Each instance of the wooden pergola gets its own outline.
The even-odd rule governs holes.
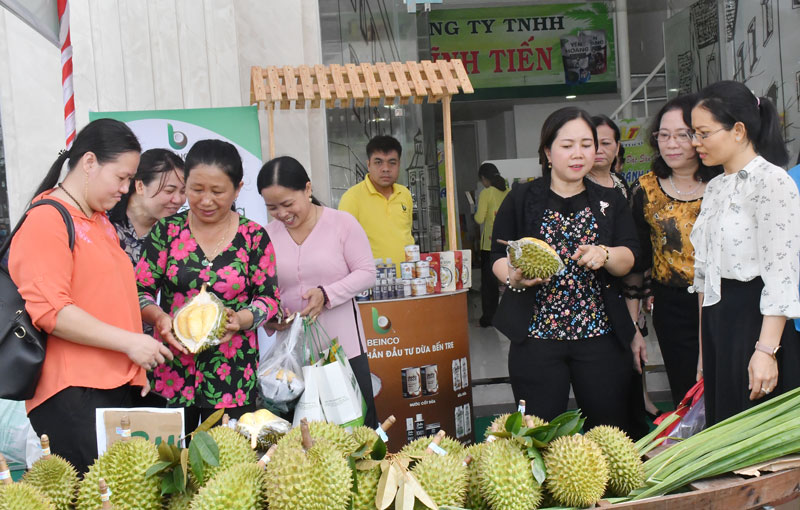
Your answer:
[[[275,158],[274,129],[274,109],[340,108],[371,106],[414,103],[421,104],[427,97],[428,103],[443,102],[444,154],[446,175],[447,229],[450,250],[457,250],[457,229],[456,224],[451,116],[450,109],[452,95],[460,93],[473,93],[474,90],[461,60],[446,61],[396,62],[389,63],[332,65],[268,67],[252,66],[251,71],[251,102],[268,111],[269,148],[270,158]]]

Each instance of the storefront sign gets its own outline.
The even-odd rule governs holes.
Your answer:
[[[460,292],[423,298],[359,303],[359,307],[365,331],[370,368],[378,393],[375,399],[376,407],[381,420],[393,413],[397,422],[389,431],[389,451],[397,451],[408,442],[421,437],[434,435],[440,430],[465,443],[473,442],[469,349],[466,292]]]
[[[432,60],[461,59],[477,93],[465,99],[482,99],[492,97],[515,97],[616,92],[616,74],[613,18],[605,1],[592,3],[540,5],[477,9],[440,9],[430,13],[429,26]]]
[[[655,154],[648,141],[650,136],[649,129],[653,118],[633,118],[617,120],[617,124],[621,132],[621,143],[625,150],[625,160],[622,172],[628,183],[632,185],[643,175],[650,171]]]

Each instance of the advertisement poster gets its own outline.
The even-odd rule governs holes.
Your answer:
[[[616,70],[613,17],[604,1],[576,4],[555,4],[473,9],[441,9],[430,12],[429,27],[432,60],[462,59],[476,93],[469,96],[470,100],[492,98],[601,93],[616,92]]]
[[[374,388],[377,392],[375,399],[380,421],[386,419],[391,411],[397,422],[389,431],[389,451],[399,451],[406,443],[421,437],[433,436],[440,430],[467,444],[473,442],[473,426],[466,293],[459,293],[401,300],[358,303],[366,336],[367,350]]]
[[[648,143],[648,138],[652,135],[648,131],[653,118],[645,118],[618,119],[617,124],[621,132],[621,136],[620,141],[625,150],[625,160],[622,173],[628,183],[632,185],[643,175],[647,173],[651,170],[651,164],[654,157],[655,153]]]
[[[219,139],[232,143],[237,149],[242,159],[244,171],[244,184],[235,205],[239,213],[260,224],[266,225],[268,217],[262,197],[257,193],[256,178],[262,165],[259,127],[256,106],[241,107],[173,110],[107,112],[90,112],[90,120],[101,118],[112,118],[127,123],[137,136],[144,151],[153,148],[165,148],[185,157],[194,142],[205,139]]]

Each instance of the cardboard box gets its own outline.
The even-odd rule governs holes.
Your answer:
[[[183,408],[170,409],[152,408],[97,408],[96,413],[96,422],[98,454],[105,452],[113,443],[122,440],[122,431],[120,427],[121,418],[125,415],[129,417],[131,437],[141,437],[157,445],[162,442],[179,445],[179,439],[183,437],[184,425]]]
[[[451,251],[447,251],[445,252],[439,252],[440,266],[440,270],[441,292],[454,292],[456,289],[456,275],[455,252]]]
[[[459,250],[462,255],[462,266],[461,279],[462,287],[466,289],[471,288],[472,284],[472,255],[471,250],[467,249],[465,250]]]
[[[461,290],[463,287],[462,277],[463,269],[463,255],[462,251],[454,251],[455,259],[455,273],[456,277],[455,280],[456,286],[456,290]]]
[[[429,276],[427,277],[428,281],[428,294],[438,294],[442,292],[440,269],[440,253],[424,253],[420,255],[422,260],[429,262]]]

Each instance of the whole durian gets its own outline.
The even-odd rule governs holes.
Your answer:
[[[259,464],[251,462],[236,464],[218,472],[216,476],[200,489],[196,496],[191,500],[190,510],[260,510],[266,507],[266,479],[264,470]]]
[[[202,487],[220,471],[237,464],[250,462],[254,463],[258,460],[255,452],[251,448],[246,438],[228,426],[217,426],[209,430],[209,433],[219,447],[219,466],[206,466],[203,475],[203,480],[198,481],[198,485]]]
[[[633,490],[643,486],[645,481],[644,469],[641,459],[633,442],[626,433],[616,427],[603,425],[594,427],[585,435],[600,446],[608,464],[610,477],[608,487],[612,495],[622,497],[626,496]]]
[[[558,438],[549,444],[543,456],[547,472],[545,486],[557,502],[565,506],[588,507],[593,505],[603,497],[609,478],[608,465],[601,449],[596,443],[582,435],[576,434]]]
[[[57,455],[51,454],[36,461],[28,472],[23,475],[23,481],[37,488],[51,500],[57,510],[70,510],[74,503],[78,487],[78,475],[76,470],[68,461]]]
[[[267,485],[267,498],[270,510],[345,510],[350,502],[352,482],[352,473],[343,455],[341,447],[323,438],[315,439],[312,446],[310,437],[300,442],[281,440],[266,469]]]
[[[161,494],[161,483],[158,477],[145,478],[146,470],[160,460],[156,446],[139,437],[115,443],[91,466],[79,485],[76,510],[95,510],[100,508],[101,502],[98,484],[100,478],[104,478],[111,491],[111,502],[114,510],[161,510],[162,503]]]
[[[427,450],[434,437],[422,437],[407,444],[401,449],[400,454],[408,456],[425,456]],[[454,455],[460,458],[464,458],[464,447],[462,443],[448,436],[444,436],[438,445],[450,455]]]
[[[466,507],[472,510],[489,510],[488,504],[480,492],[478,467],[483,452],[489,443],[483,441],[482,443],[474,444],[466,448],[466,454],[473,459],[468,465],[468,485],[465,503]]]
[[[353,435],[340,426],[335,424],[315,421],[307,423],[313,440],[325,439],[332,443],[345,457],[354,451],[360,446]],[[295,427],[278,442],[279,447],[285,443],[291,443],[295,446],[299,446],[302,444],[301,427]]]
[[[526,237],[516,241],[510,241],[507,250],[510,265],[521,270],[525,278],[539,278],[544,279],[552,277],[559,272],[565,267],[557,252],[548,244],[544,241],[530,237]]]
[[[379,482],[382,475],[382,471],[378,462],[367,460],[360,467],[359,462],[356,463],[357,467],[355,473],[357,480],[357,492],[353,494],[353,510],[377,510],[376,503],[376,498]],[[363,468],[367,466],[373,466],[368,469]]]
[[[491,432],[504,431],[506,422],[511,415],[508,413],[497,416],[487,428],[485,432],[485,436],[488,437]],[[523,426],[529,427],[529,428],[547,425],[547,421],[534,415],[524,415]]]
[[[353,438],[358,446],[359,447],[365,443],[370,450],[379,436],[376,431],[370,427],[364,426],[360,426],[353,429],[352,434]]]
[[[463,507],[466,496],[469,476],[464,462],[463,447],[460,454],[454,454],[440,455],[433,453],[428,454],[414,464],[411,471],[422,487],[435,503],[440,506],[446,506]],[[418,501],[415,508],[420,509],[427,508]]]
[[[508,440],[499,440],[486,444],[477,461],[477,469],[480,492],[483,498],[492,510],[502,510],[533,509],[538,507],[542,498],[542,492],[540,484],[533,478],[530,461],[522,452],[517,445]]]
[[[199,491],[192,477],[190,475],[190,479],[187,483],[186,492],[178,492],[170,495],[164,510],[189,510],[193,499]]]
[[[52,501],[37,488],[24,482],[5,485],[0,485],[0,510],[57,510]]]

